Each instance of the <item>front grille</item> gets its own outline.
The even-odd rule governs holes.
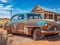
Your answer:
[[[51,28],[46,31],[55,31],[55,28]],[[60,28],[56,28],[56,31],[60,31]]]

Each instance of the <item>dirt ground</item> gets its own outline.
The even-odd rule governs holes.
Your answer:
[[[60,45],[60,35],[56,35],[46,36],[44,40],[40,40],[34,41],[31,36],[21,35],[14,34],[13,36],[8,38],[8,43],[7,41],[8,45]],[[0,32],[2,30],[5,35],[7,33],[6,30],[4,30],[0,28]]]

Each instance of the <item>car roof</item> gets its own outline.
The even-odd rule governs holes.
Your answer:
[[[14,14],[13,16],[19,15],[22,14],[37,14],[35,13],[31,13],[33,12],[29,13],[22,13]]]
[[[19,16],[21,14],[36,14],[38,13],[34,13],[30,12],[31,13],[21,13],[15,14],[12,16],[10,20],[15,16]]]

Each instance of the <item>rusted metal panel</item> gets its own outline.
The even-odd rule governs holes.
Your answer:
[[[13,20],[9,23],[8,24],[9,26],[5,28],[8,28],[10,31],[10,28],[12,32],[15,33],[22,34],[31,35],[31,34],[35,27],[36,29],[37,27],[40,28],[42,28],[43,31],[43,27],[45,31],[46,29],[47,28],[50,27],[52,25],[57,25],[57,24],[54,20],[46,19],[35,19],[31,18],[33,19],[28,19],[27,16],[27,14],[25,15],[26,17],[24,18],[27,18],[22,20],[20,19],[21,20],[16,19],[18,20]],[[46,24],[51,24],[47,27],[46,26]]]

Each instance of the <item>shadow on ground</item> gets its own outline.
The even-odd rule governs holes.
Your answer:
[[[47,35],[47,37],[46,35],[44,39],[41,40],[43,40],[54,41],[60,41],[60,35]],[[24,35],[20,34],[22,35],[17,34],[13,34],[20,37],[28,38],[33,40],[32,36]],[[40,41],[39,39],[38,41]]]
[[[60,35],[48,35],[50,36],[46,36],[44,40],[53,41],[60,41]]]

